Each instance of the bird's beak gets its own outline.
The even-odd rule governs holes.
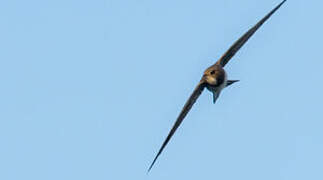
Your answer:
[[[204,74],[201,79],[200,82],[203,83],[207,82],[206,79],[206,75]]]

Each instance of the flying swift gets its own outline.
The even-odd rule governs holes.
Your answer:
[[[157,159],[177,129],[200,95],[205,88],[212,92],[213,96],[213,103],[215,103],[221,92],[225,88],[229,86],[238,81],[239,80],[227,80],[227,75],[224,69],[225,66],[229,61],[248,40],[266,20],[268,20],[272,14],[273,14],[284,4],[286,0],[284,0],[272,10],[255,25],[250,29],[231,46],[217,62],[205,70],[203,75],[193,92],[185,104],[176,121],[162,145],[149,168],[148,171],[149,172],[155,163]]]

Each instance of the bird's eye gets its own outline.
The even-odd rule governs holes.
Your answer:
[[[215,72],[214,70],[209,73],[212,74],[212,75],[216,73]]]

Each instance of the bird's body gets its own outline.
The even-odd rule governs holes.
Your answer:
[[[205,70],[203,75],[200,81],[187,101],[184,106],[168,135],[162,145],[149,168],[148,171],[150,170],[161,153],[187,114],[202,92],[206,88],[213,93],[213,102],[215,103],[221,92],[224,88],[238,81],[239,80],[227,80],[227,75],[224,69],[224,67],[235,54],[248,40],[257,30],[276,10],[280,8],[280,6],[287,0],[284,0],[278,5],[263,18],[236,41],[224,54],[216,63]]]
[[[213,103],[215,103],[218,97],[222,90],[223,89],[227,86],[227,75],[225,71],[222,66],[215,64],[206,69],[204,73],[202,78],[206,83],[206,87],[213,95]]]

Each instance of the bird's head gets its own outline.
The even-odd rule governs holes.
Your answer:
[[[203,73],[203,78],[208,84],[213,85],[221,84],[224,81],[225,77],[225,72],[223,68],[221,66],[217,65],[214,65],[205,70],[204,75]]]

